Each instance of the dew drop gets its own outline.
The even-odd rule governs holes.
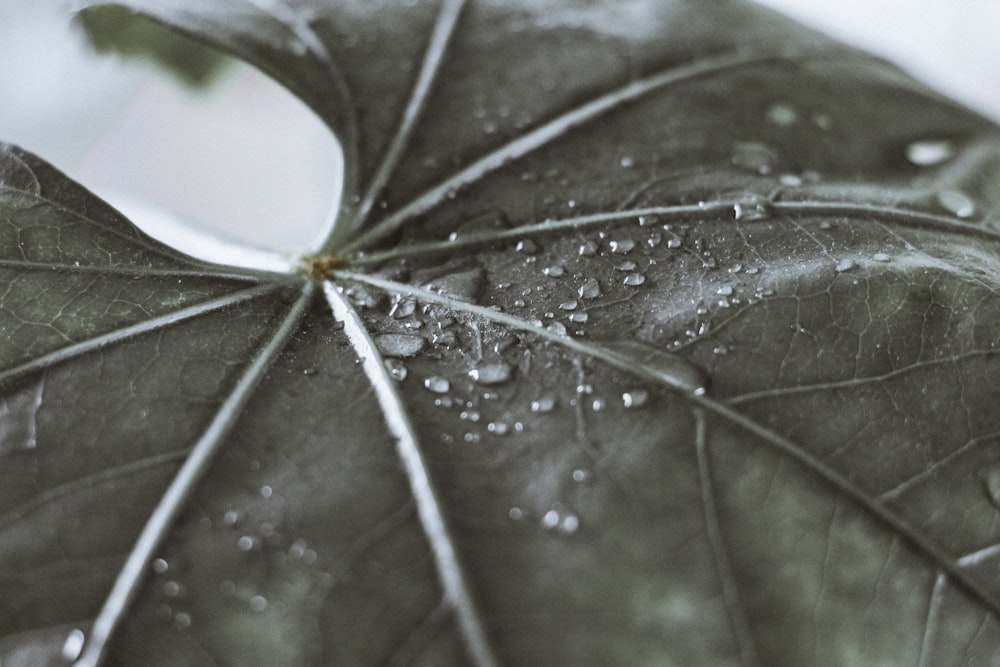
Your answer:
[[[467,373],[471,379],[479,384],[488,385],[494,385],[506,382],[512,377],[512,367],[506,363],[493,363],[487,364],[471,370]]]
[[[385,367],[390,377],[395,380],[400,382],[406,379],[408,372],[407,367],[401,362],[395,359],[386,359],[384,362]]]
[[[164,584],[163,589],[163,593],[168,597],[176,597],[180,594],[181,588],[178,582],[174,581],[169,581]]]
[[[595,299],[601,295],[601,290],[598,281],[594,277],[586,280],[582,286],[578,290],[578,295],[584,299]]]
[[[995,467],[989,470],[981,472],[979,475],[984,485],[985,490],[990,501],[1000,509],[1000,467]]]
[[[546,330],[550,332],[559,336],[567,336],[567,329],[565,325],[560,322],[556,321],[546,326]]]
[[[263,485],[260,489],[260,495],[264,498],[271,498],[273,494],[273,490],[271,486],[267,485]]]
[[[835,269],[836,272],[846,272],[854,269],[857,265],[854,260],[847,258],[841,260],[836,264]]]
[[[556,528],[560,522],[560,515],[558,511],[554,510],[549,510],[543,516],[541,520],[542,526],[548,529]]]
[[[771,218],[773,214],[773,209],[770,204],[762,201],[750,201],[746,202],[738,202],[733,206],[734,219],[738,221],[756,221],[765,220]]]
[[[562,266],[551,266],[543,269],[543,273],[548,276],[553,277],[560,277],[564,275],[565,271]]]
[[[535,254],[539,251],[538,245],[531,239],[520,240],[516,245],[516,250],[521,253],[530,255]]]
[[[883,253],[876,253],[870,258],[874,261],[879,262],[889,262],[893,259],[889,254]]]
[[[635,271],[637,267],[636,263],[633,261],[627,261],[618,265],[616,268],[618,271],[627,272]]]
[[[579,304],[577,300],[573,299],[562,303],[558,306],[562,310],[569,311],[576,310]]]
[[[624,407],[629,408],[635,408],[644,406],[648,400],[648,391],[641,389],[635,389],[623,393],[622,396]]]
[[[155,573],[159,574],[163,574],[167,572],[169,568],[169,564],[166,560],[161,558],[156,558],[152,563],[152,568]]]
[[[645,275],[640,273],[630,273],[624,278],[623,283],[627,286],[639,286],[643,284],[646,280]]]
[[[237,548],[241,551],[246,552],[250,551],[254,548],[255,542],[253,537],[244,535],[239,538],[237,542]]]
[[[733,165],[761,175],[771,174],[778,157],[772,148],[757,142],[740,142],[734,145],[731,161]]]
[[[511,520],[518,521],[523,519],[524,515],[523,511],[517,507],[511,507],[508,512],[508,516]]]
[[[577,312],[569,315],[568,318],[571,321],[575,323],[584,323],[588,321],[589,317],[587,313],[583,312]]]
[[[951,189],[939,191],[936,197],[939,205],[946,210],[959,218],[969,218],[976,214],[976,204],[967,194],[959,190]]]
[[[425,348],[427,341],[423,336],[407,334],[382,334],[374,337],[374,341],[376,346],[383,355],[390,357],[405,358],[414,356],[420,352]]]
[[[671,249],[679,249],[682,245],[682,240],[677,237],[673,237],[667,240],[667,247]]]
[[[423,383],[426,389],[433,393],[444,394],[450,390],[450,384],[448,380],[439,376],[432,376],[425,379]]]
[[[190,615],[185,612],[181,612],[176,614],[173,619],[175,627],[182,630],[187,628],[191,626],[192,620]]]
[[[487,426],[487,431],[494,434],[499,435],[504,435],[508,433],[509,429],[509,425],[504,422],[490,422]]]
[[[578,251],[579,256],[595,256],[597,253],[597,245],[592,241],[588,241],[579,246]]]
[[[235,526],[239,519],[239,513],[235,510],[228,510],[223,517],[223,524],[230,526]]]
[[[765,119],[771,124],[780,127],[788,127],[799,121],[799,115],[795,108],[786,103],[778,102],[770,106],[765,113]]]
[[[63,660],[68,663],[74,662],[80,657],[85,641],[85,634],[79,629],[74,628],[68,634],[62,647],[60,655]]]
[[[572,473],[572,478],[575,482],[580,483],[588,482],[591,477],[591,473],[587,470],[583,469],[575,469]]]
[[[906,147],[906,157],[913,164],[917,166],[932,166],[940,164],[955,156],[955,147],[952,141],[936,139],[934,140],[923,140],[913,142]]]
[[[575,533],[579,528],[580,523],[578,517],[574,514],[568,513],[559,520],[558,528],[559,532],[568,535]]]
[[[634,159],[630,156],[623,156],[619,161],[620,166],[624,168],[631,168],[634,164]]]
[[[415,300],[409,298],[405,298],[394,303],[389,313],[393,318],[400,319],[413,315],[416,309],[416,304]]]
[[[555,399],[552,397],[542,397],[531,402],[530,407],[531,411],[537,413],[547,413],[552,411],[555,406]]]
[[[479,298],[486,284],[484,268],[475,268],[470,270],[453,273],[432,280],[425,285],[427,289],[462,300],[475,301]]]
[[[262,612],[266,610],[268,606],[268,602],[266,598],[260,595],[256,595],[251,597],[249,601],[249,605],[251,610],[258,613]]]
[[[723,285],[718,287],[716,291],[717,294],[723,296],[731,296],[734,292],[734,288],[730,285]]]
[[[591,405],[593,411],[597,412],[603,410],[605,406],[605,401],[601,398],[594,398]]]
[[[634,249],[636,244],[633,239],[621,239],[623,240],[610,241],[609,246],[612,253],[619,254],[626,254],[630,252]]]

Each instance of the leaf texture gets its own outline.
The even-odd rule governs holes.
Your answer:
[[[44,162],[12,146],[0,152],[0,328],[5,334],[0,353],[0,662],[7,663],[108,665],[991,665],[1000,660],[1000,479],[998,391],[998,128],[873,59],[744,2],[381,2],[132,0],[123,4],[261,67],[309,104],[340,138],[346,158],[344,199],[323,242],[288,276],[205,264],[163,247]]]

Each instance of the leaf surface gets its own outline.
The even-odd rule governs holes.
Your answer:
[[[1000,658],[997,416],[997,193],[998,128],[928,91],[893,68],[743,2],[427,2],[415,3],[132,1],[126,5],[255,63],[300,96],[339,134],[347,160],[344,201],[325,241],[294,275],[207,265],[163,247],[39,159],[9,146],[0,155],[0,323],[7,343],[1,348],[0,660],[53,664],[85,647],[80,664],[167,665],[608,665],[992,664]]]

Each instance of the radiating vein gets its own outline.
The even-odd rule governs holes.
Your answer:
[[[449,41],[466,0],[444,0],[441,7],[414,87],[395,135],[357,208],[350,230],[354,231],[361,227],[370,212],[376,198],[384,188],[403,153],[409,141],[418,118],[424,107],[435,78],[441,67]]]
[[[931,667],[930,657],[933,651],[934,636],[938,632],[940,620],[940,610],[943,600],[944,589],[947,582],[944,573],[938,572],[936,576],[935,581],[928,604],[927,615],[918,658],[918,667]]]
[[[371,265],[398,258],[450,253],[459,250],[486,246],[499,242],[587,229],[593,227],[604,228],[608,223],[633,222],[640,217],[655,216],[663,222],[698,220],[711,215],[733,219],[735,205],[747,203],[745,199],[708,200],[699,204],[684,204],[642,207],[597,213],[460,236],[454,240],[410,244],[386,250],[360,254],[350,260],[356,266]],[[787,215],[815,215],[872,218],[902,223],[914,227],[924,227],[938,231],[967,235],[1000,242],[1000,233],[990,228],[946,216],[912,210],[850,202],[776,202],[770,205],[773,211]]]
[[[52,366],[140,335],[160,330],[180,322],[250,300],[280,289],[280,285],[265,284],[257,286],[229,294],[145,320],[135,324],[119,328],[66,346],[34,358],[27,362],[0,372],[0,388],[27,375],[37,372]]]
[[[417,197],[353,240],[342,252],[346,253],[369,246],[393,232],[407,221],[427,211],[445,199],[450,192],[475,182],[504,165],[564,136],[571,130],[612,110],[672,84],[695,79],[752,64],[787,60],[783,57],[736,52],[706,58],[672,68],[654,75],[636,80],[624,86],[599,96],[547,122],[480,158]]]
[[[937,359],[932,359],[914,363],[882,374],[841,380],[767,389],[753,392],[747,392],[724,399],[727,404],[736,405],[771,398],[785,398],[793,395],[819,392],[847,388],[853,388],[886,381],[907,375],[922,370],[948,365],[956,365],[969,360],[994,357],[1000,354],[1000,350],[978,350],[973,352]]]
[[[494,667],[498,664],[455,548],[455,541],[447,526],[438,491],[431,479],[425,457],[418,442],[414,429],[395,384],[387,372],[381,356],[357,313],[339,292],[335,284],[324,282],[324,292],[335,317],[344,324],[344,331],[354,347],[374,391],[391,433],[396,440],[398,452],[408,477],[420,520],[430,545],[446,596],[454,608],[458,622],[476,667]]]
[[[959,568],[953,557],[937,546],[904,519],[873,498],[863,489],[846,477],[784,436],[758,423],[714,398],[692,390],[691,385],[668,372],[636,363],[632,359],[611,349],[558,334],[509,314],[462,301],[421,288],[364,274],[338,271],[342,278],[370,285],[388,292],[443,306],[530,333],[568,349],[605,363],[623,372],[673,391],[693,406],[713,415],[756,438],[811,471],[861,507],[876,519],[908,542],[969,595],[1000,617],[1000,601]]]
[[[740,653],[742,663],[744,667],[756,667],[759,663],[753,635],[740,599],[737,583],[732,571],[720,525],[716,507],[714,487],[707,448],[707,421],[702,411],[695,410],[696,428],[696,440],[695,444],[698,464],[703,510],[705,516],[706,530],[722,589],[724,601],[729,612]]]
[[[422,622],[418,624],[400,646],[396,648],[387,663],[388,667],[407,667],[413,664],[421,652],[427,645],[441,630],[448,620],[451,613],[451,605],[444,599]]]
[[[1000,436],[1000,431],[984,434],[972,439],[957,449],[949,453],[942,458],[932,462],[929,466],[917,474],[901,482],[891,489],[878,494],[876,501],[883,502],[890,500],[894,500],[917,484],[928,478],[935,472],[955,459],[960,457],[980,444],[994,440]]]
[[[215,455],[238,420],[244,408],[269,367],[298,327],[311,302],[315,287],[314,283],[306,281],[299,296],[275,331],[233,388],[162,497],[146,524],[128,557],[101,611],[95,621],[81,657],[74,665],[78,667],[97,667],[103,658],[109,641],[126,614],[147,571],[150,561],[171,528],[175,519],[191,495],[196,485],[208,469]]]
[[[156,467],[181,461],[190,452],[189,448],[159,454],[102,470],[96,473],[58,485],[49,489],[12,509],[0,516],[0,531],[4,530],[25,517],[35,510],[49,503],[77,492],[89,490],[105,482],[130,476]]]
[[[249,282],[259,282],[265,279],[288,279],[288,274],[271,272],[262,270],[233,271],[226,267],[218,266],[219,270],[154,268],[139,266],[135,267],[121,266],[70,264],[54,262],[39,262],[20,260],[0,259],[0,269],[10,269],[24,272],[37,271],[86,273],[114,276],[143,277],[194,278],[222,279]]]

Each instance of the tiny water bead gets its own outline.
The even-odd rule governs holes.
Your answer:
[[[645,275],[641,273],[630,273],[624,278],[623,283],[627,286],[639,286],[645,283],[646,279]]]
[[[155,573],[159,574],[163,574],[167,572],[169,568],[169,565],[167,561],[161,558],[156,558],[152,563],[152,568]]]
[[[386,359],[384,362],[385,367],[390,377],[395,380],[401,382],[406,379],[408,372],[406,365],[395,359]]]
[[[601,295],[601,291],[600,286],[597,280],[593,278],[589,278],[578,288],[578,295],[583,299],[595,299]]]
[[[266,598],[260,595],[250,597],[249,604],[250,609],[255,612],[260,613],[266,610],[268,606],[268,602]]]
[[[750,200],[745,202],[738,202],[734,204],[733,209],[734,219],[738,221],[746,221],[746,222],[767,220],[773,216],[773,207],[769,202],[758,200]]]
[[[644,406],[647,402],[649,397],[648,391],[641,389],[634,389],[623,393],[622,398],[624,407],[629,408],[636,408]]]
[[[951,189],[939,191],[936,196],[937,202],[942,208],[959,218],[970,218],[975,215],[977,210],[976,203],[965,193],[959,190]]]
[[[542,397],[541,398],[531,401],[530,406],[531,411],[537,413],[545,413],[550,412],[554,409],[556,402],[554,397]]]
[[[778,160],[776,152],[770,147],[758,142],[740,142],[735,144],[730,158],[733,165],[760,175],[768,175],[772,173]]]
[[[766,111],[765,116],[766,121],[772,125],[779,127],[787,127],[793,125],[799,121],[799,114],[797,110],[789,104],[782,102],[773,103]]]

